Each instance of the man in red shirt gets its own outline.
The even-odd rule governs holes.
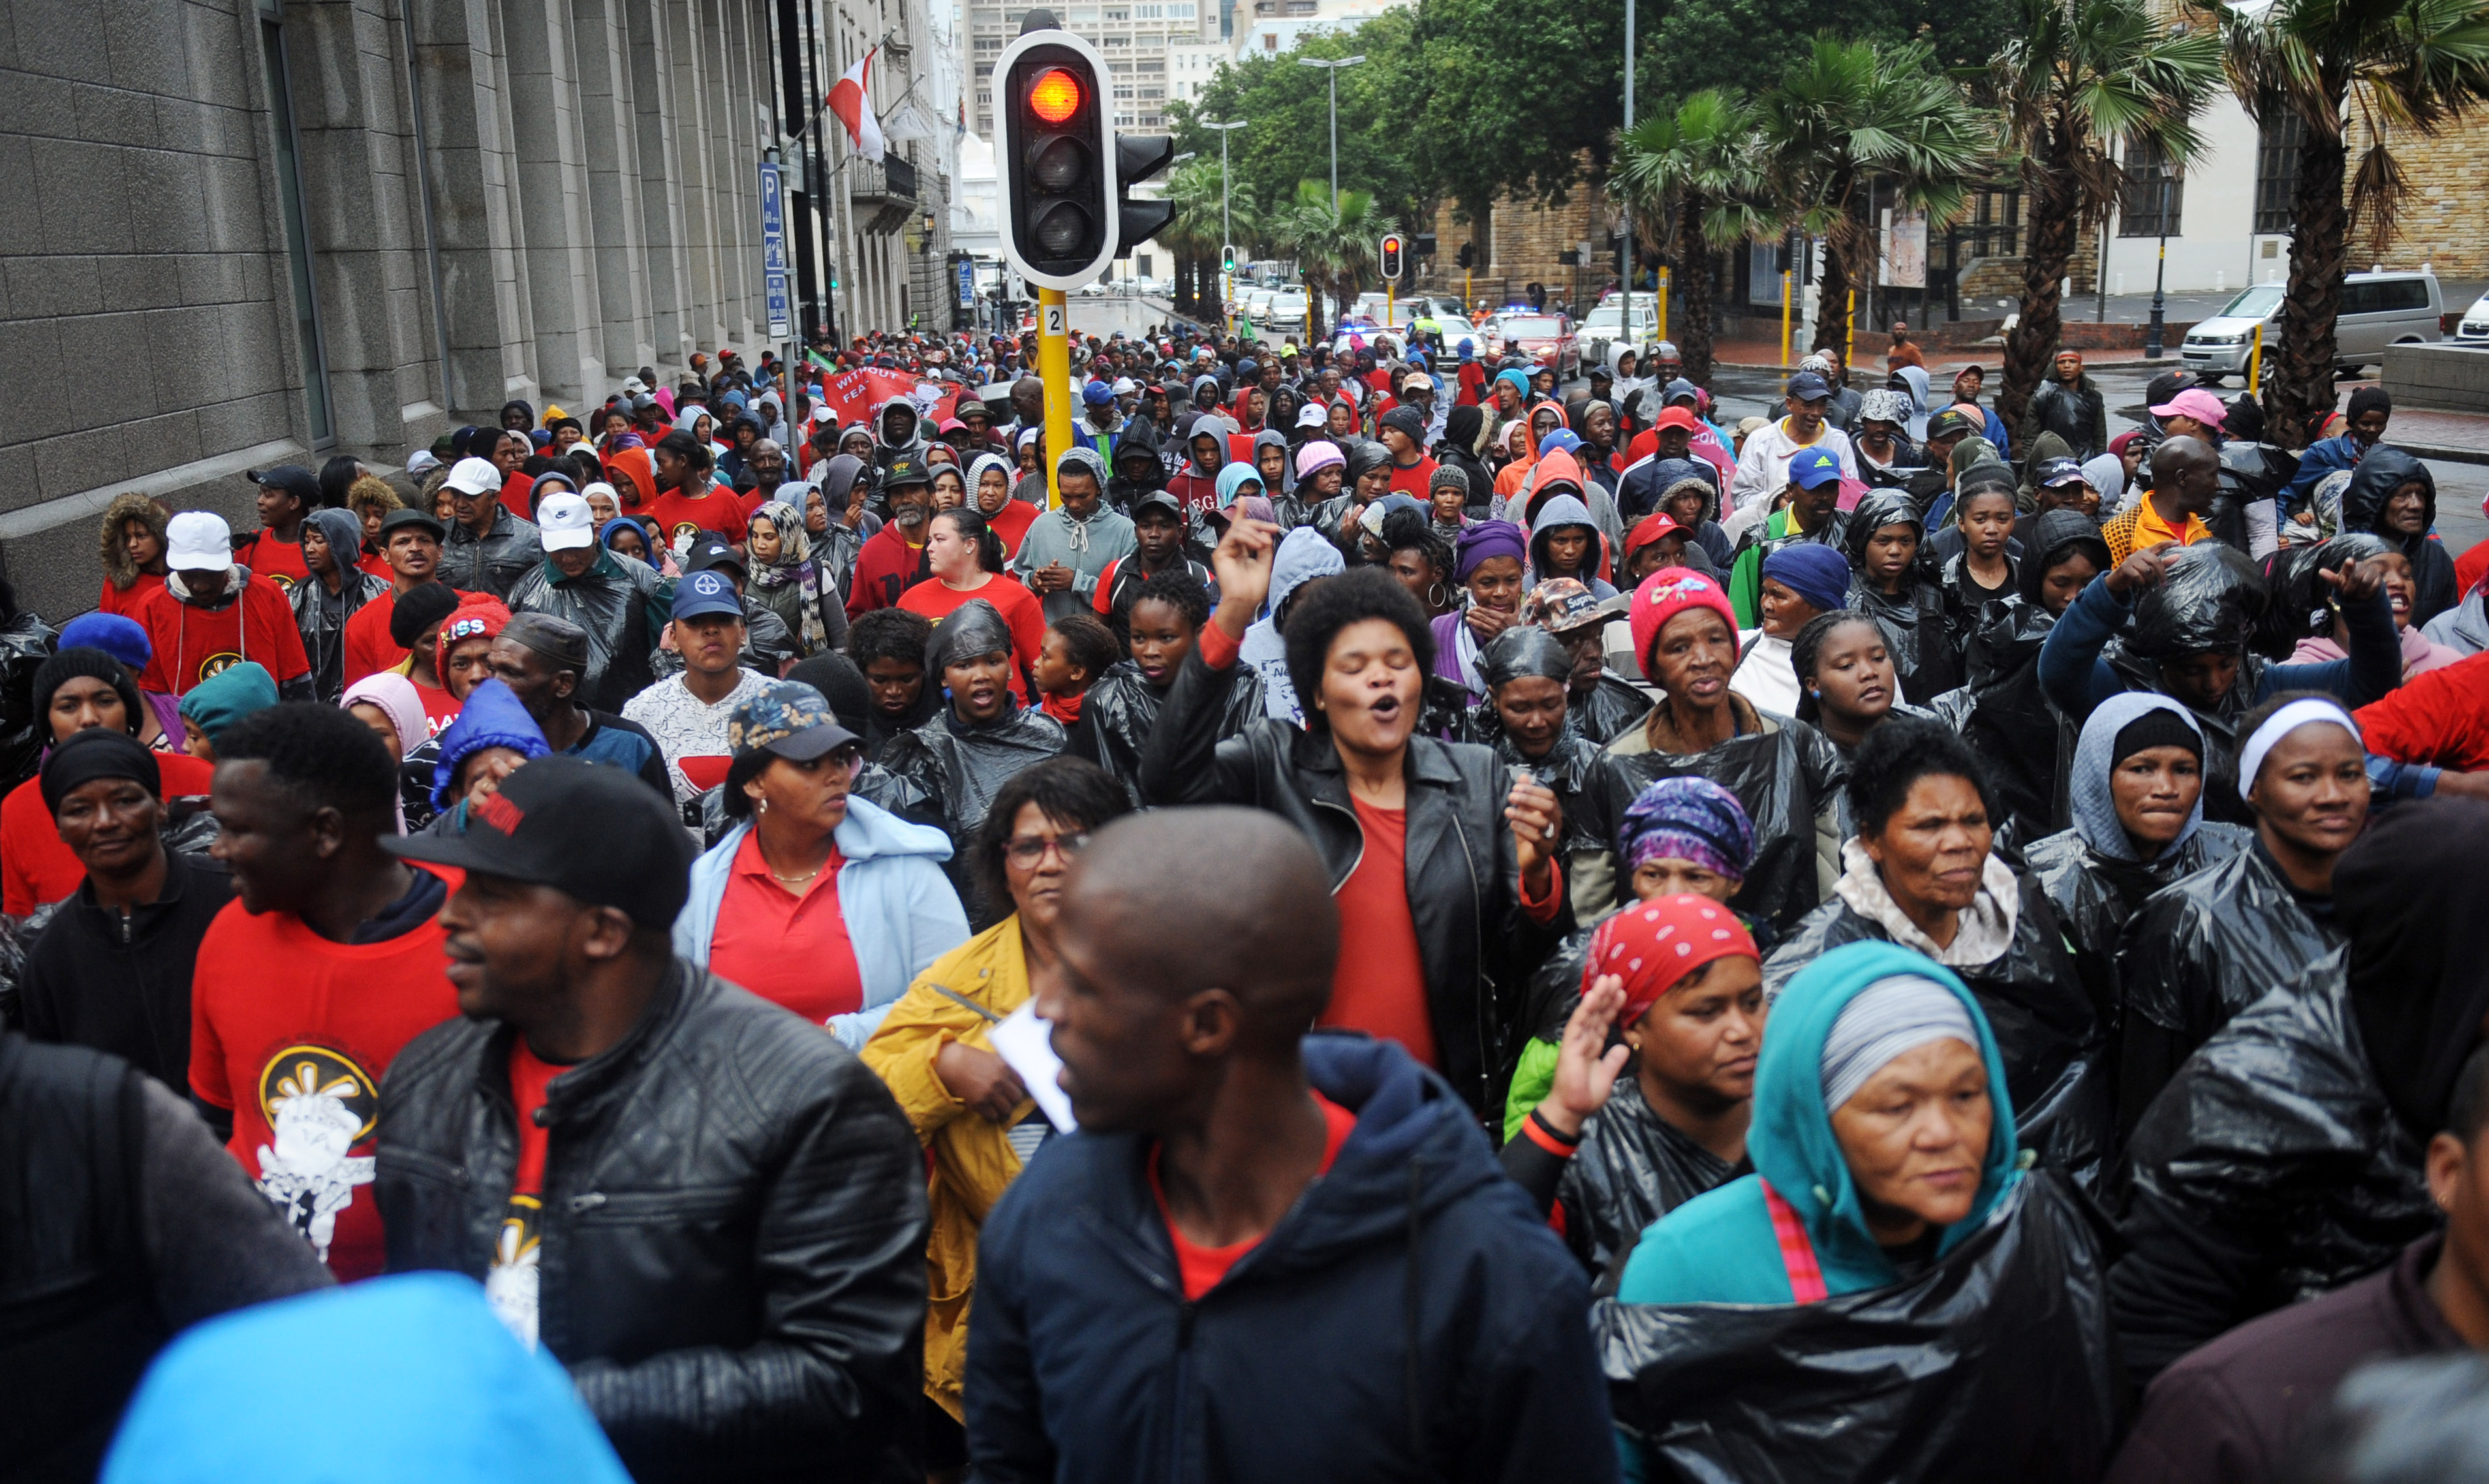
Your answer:
[[[310,695],[310,666],[288,599],[275,583],[236,563],[227,522],[210,511],[186,511],[173,517],[167,527],[166,586],[149,595],[135,615],[147,632],[154,653],[140,681],[141,689],[183,696],[203,680],[243,660],[260,662],[277,682],[281,697],[304,699]]]
[[[1590,1337],[1579,1319],[1588,1278],[1499,1172],[1459,1099],[1396,1045],[1363,1038],[1307,1035],[1347,955],[1325,862],[1300,831],[1260,812],[1216,808],[1137,813],[1100,830],[1073,868],[1064,890],[1057,939],[1063,970],[1041,983],[1034,1007],[1050,1031],[1080,1138],[1061,1141],[1025,1169],[984,1223],[965,1391],[970,1460],[978,1477],[1123,1479],[1159,1476],[1163,1458],[1184,1457],[1204,1476],[1262,1479],[1384,1477],[1402,1470],[1592,1481],[1617,1476]]]
[[[1389,488],[1422,501],[1428,499],[1432,477],[1438,464],[1425,453],[1426,423],[1422,413],[1412,407],[1395,407],[1380,415],[1380,439],[1389,452],[1391,466]]]
[[[884,494],[893,517],[861,548],[845,608],[851,620],[872,610],[897,606],[901,593],[931,576],[924,552],[931,507],[931,473],[913,454],[895,457],[884,477]]]
[[[390,575],[390,590],[351,614],[343,630],[343,684],[351,685],[369,675],[394,668],[405,661],[410,651],[394,642],[389,632],[396,602],[415,587],[434,583],[445,528],[430,515],[415,509],[392,510],[382,522],[379,536]]]
[[[211,851],[229,870],[239,897],[219,914],[201,943],[193,978],[190,1087],[237,1161],[341,1280],[372,1276],[384,1267],[381,1224],[370,1195],[381,1080],[400,1049],[416,1034],[457,1013],[456,997],[445,975],[439,913],[449,889],[446,875],[410,869],[382,850],[379,841],[395,837],[396,768],[372,729],[342,708],[301,702],[268,708],[238,723],[221,738],[213,807],[222,833]]]
[[[704,531],[712,532],[738,548],[746,541],[747,524],[741,504],[731,491],[712,484],[713,454],[709,446],[687,431],[675,430],[657,442],[652,452],[659,495],[638,513],[656,522],[664,543],[680,555]]]
[[[321,503],[317,477],[303,466],[284,465],[246,475],[259,488],[255,505],[263,528],[241,540],[234,551],[235,558],[257,575],[267,577],[289,593],[296,583],[310,576],[300,552],[300,532],[305,516]]]

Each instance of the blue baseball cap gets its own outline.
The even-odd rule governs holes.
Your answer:
[[[1842,477],[1842,469],[1836,454],[1820,447],[1804,449],[1792,456],[1788,466],[1788,480],[1802,488],[1813,490],[1828,482],[1838,482]]]
[[[743,616],[744,609],[733,584],[724,571],[712,568],[689,573],[677,583],[670,615],[676,620],[706,614],[727,614]]]
[[[1831,392],[1829,383],[1819,374],[1810,371],[1801,371],[1789,379],[1786,385],[1786,393],[1802,401],[1811,401],[1828,398]]]
[[[1113,394],[1110,386],[1103,382],[1092,381],[1084,385],[1081,393],[1084,404],[1094,407],[1103,405],[1111,401]]]

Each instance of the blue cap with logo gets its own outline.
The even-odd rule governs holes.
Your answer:
[[[741,616],[745,611],[732,582],[723,571],[711,569],[689,573],[677,583],[670,614],[676,620],[707,614],[728,614]]]
[[[1816,447],[1801,450],[1791,457],[1788,467],[1788,477],[1791,482],[1805,489],[1816,489],[1828,482],[1836,482],[1842,478],[1842,468],[1837,455],[1826,449]]]

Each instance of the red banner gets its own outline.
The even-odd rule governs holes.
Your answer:
[[[959,388],[921,381],[906,372],[876,368],[866,368],[826,377],[823,385],[824,402],[843,427],[870,419],[875,408],[895,397],[908,398],[928,424],[924,437],[932,437],[932,427],[955,414]]]

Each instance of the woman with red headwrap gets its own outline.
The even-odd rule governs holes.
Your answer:
[[[1564,1029],[1553,1088],[1502,1151],[1505,1171],[1532,1194],[1575,1253],[1596,1273],[1621,1261],[1644,1230],[1672,1209],[1747,1171],[1746,1134],[1765,1014],[1758,946],[1733,911],[1711,898],[1688,894],[1642,901],[1608,918],[1593,934],[1585,961],[1583,998]]]

